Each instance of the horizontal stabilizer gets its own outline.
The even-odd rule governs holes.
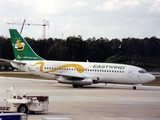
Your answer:
[[[1,62],[2,61],[13,63],[25,65],[26,63],[19,61],[11,60],[5,59],[1,59],[0,57]]]

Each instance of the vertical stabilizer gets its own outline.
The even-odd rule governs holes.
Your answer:
[[[14,53],[15,59],[18,60],[43,60],[43,58],[42,58],[36,54],[30,46],[25,39],[23,39],[21,35],[20,35],[16,29],[9,29],[10,34],[11,38],[12,46]]]

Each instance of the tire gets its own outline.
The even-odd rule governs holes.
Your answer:
[[[26,105],[22,104],[18,107],[18,110],[16,110],[20,113],[28,113],[28,107]]]
[[[133,90],[136,90],[136,86],[133,86]]]
[[[79,85],[80,88],[83,88],[83,85]]]
[[[73,88],[78,88],[78,85],[73,84]]]

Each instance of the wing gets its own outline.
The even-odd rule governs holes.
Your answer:
[[[71,72],[67,71],[69,72],[60,72],[52,73],[53,75],[60,76],[57,80],[59,83],[68,84],[73,84],[74,89],[75,88],[79,86],[78,85],[84,86],[82,85],[92,85],[94,83],[99,83],[99,77],[95,76],[92,74],[91,75],[87,74],[80,74]]]
[[[54,73],[49,73],[57,76],[67,77],[65,78],[70,77],[74,77],[81,78],[85,78],[82,74],[78,74],[66,72],[58,72]]]
[[[70,72],[58,72],[54,73],[49,73],[57,76],[63,76],[61,77],[69,78],[73,80],[78,79],[80,80],[81,79],[89,78],[93,80],[99,80],[99,77],[94,75],[82,74],[78,74]]]

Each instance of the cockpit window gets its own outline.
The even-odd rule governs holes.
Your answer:
[[[142,70],[139,71],[139,73],[147,73],[147,71],[142,69]]]

